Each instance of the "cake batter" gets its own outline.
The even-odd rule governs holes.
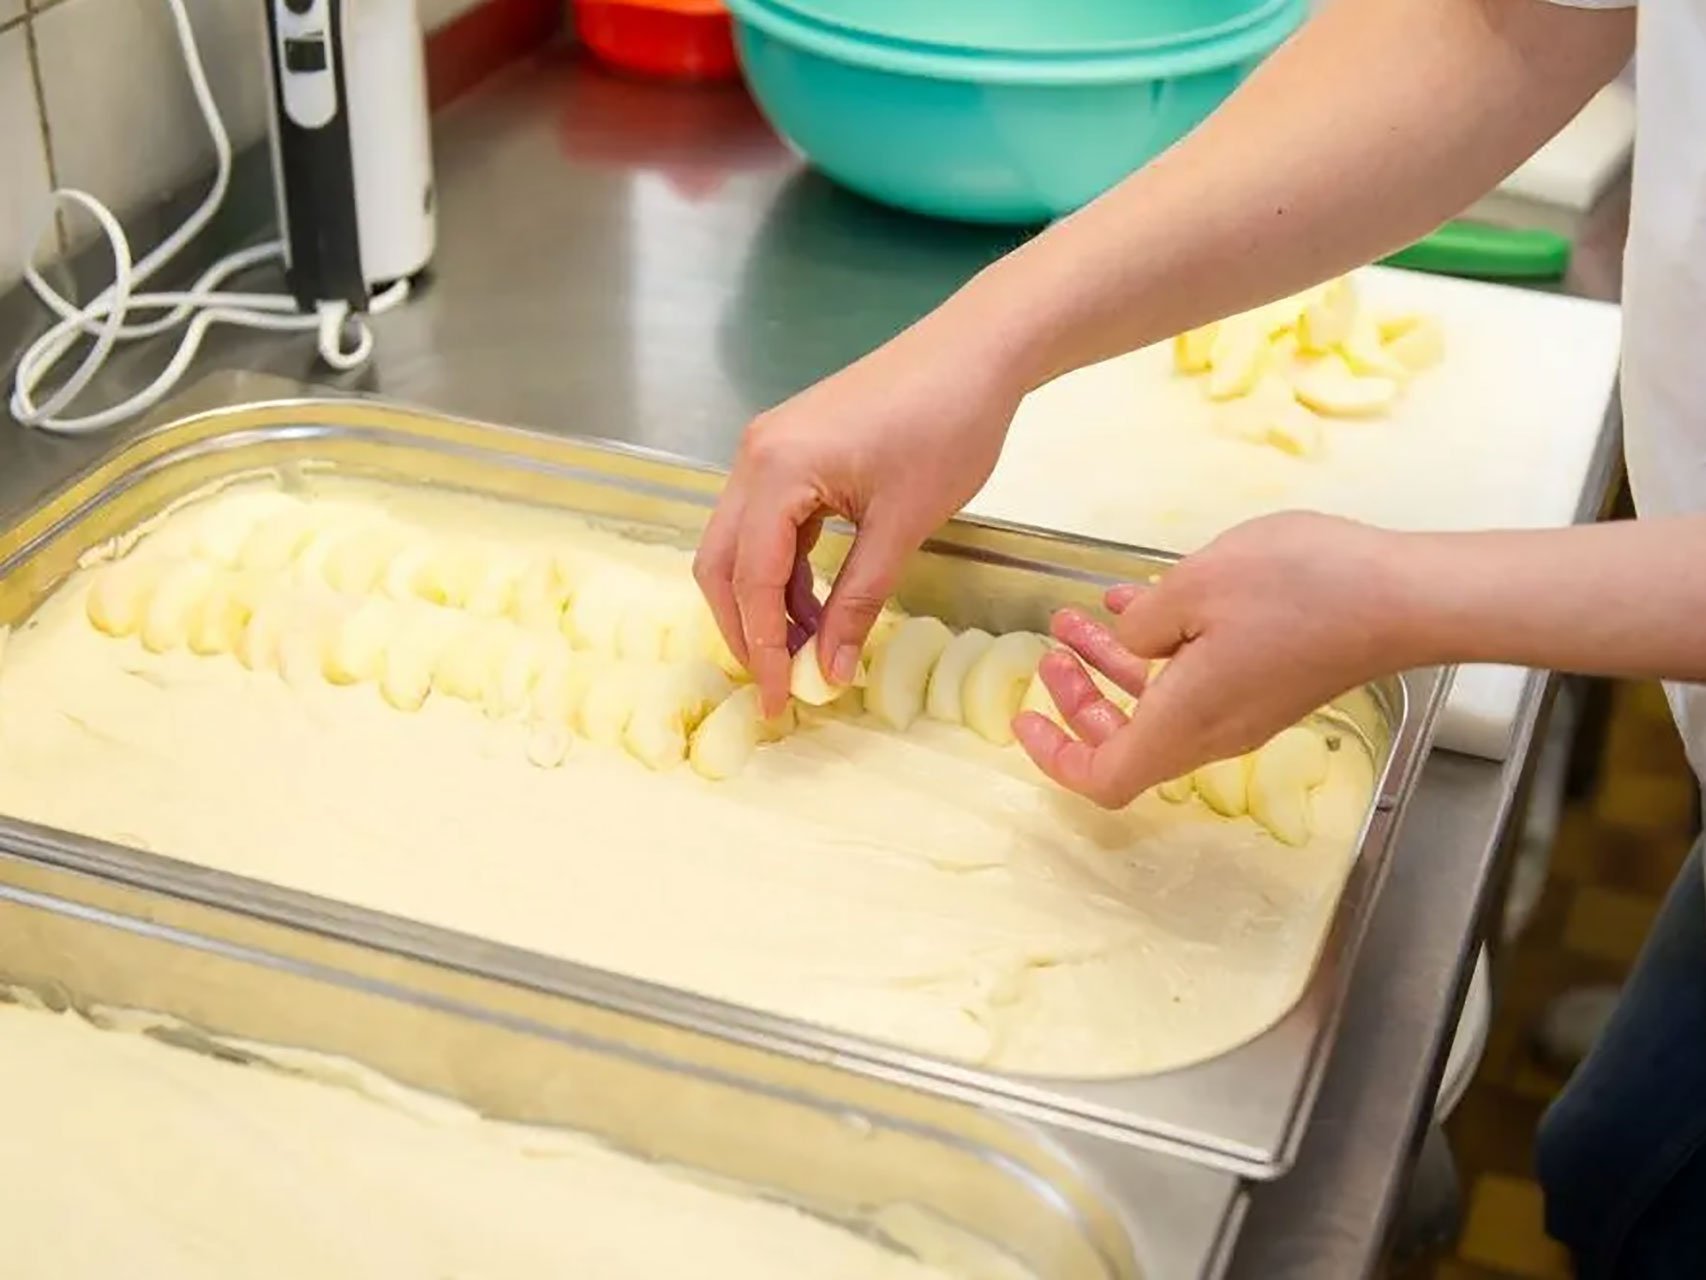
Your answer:
[[[370,683],[334,684],[312,672],[251,670],[231,656],[162,651],[102,634],[87,618],[95,564],[66,583],[12,638],[0,666],[0,812],[968,1063],[1059,1077],[1115,1077],[1176,1067],[1222,1053],[1272,1025],[1299,996],[1331,917],[1372,789],[1371,764],[1361,745],[1347,739],[1313,798],[1314,836],[1302,847],[1283,846],[1252,822],[1149,796],[1112,814],[1048,785],[1016,747],[996,748],[961,727],[921,720],[903,735],[847,713],[816,714],[783,740],[760,748],[739,776],[713,783],[684,767],[654,772],[620,748],[575,738],[555,769],[530,761],[535,725],[435,692],[415,711],[398,711]],[[489,556],[527,555],[546,547],[690,589],[685,551],[618,538],[560,514],[440,492],[375,488],[316,480],[311,504],[320,527],[381,517],[413,548],[445,530],[479,530]],[[231,554],[253,522],[254,493],[231,492],[182,507],[141,538],[123,562],[176,554]],[[297,574],[320,554],[311,538],[295,550]]]
[[[635,1159],[576,1135],[489,1122],[457,1104],[413,1092],[346,1062],[291,1053],[273,1070],[265,1046],[240,1046],[258,1065],[239,1065],[121,1030],[100,1030],[80,1017],[0,1003],[0,1200],[6,1204],[6,1274],[67,1280],[144,1276],[181,1280],[481,1277],[485,1280],[536,1280],[540,1277],[738,1277],[742,1280],[983,1280],[1022,1274],[992,1254],[985,1266],[938,1268],[798,1210]],[[335,1085],[316,1079],[316,1062],[328,1068]]]

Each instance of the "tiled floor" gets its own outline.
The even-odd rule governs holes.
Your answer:
[[[1523,935],[1500,956],[1495,968],[1496,1011],[1482,1068],[1448,1127],[1467,1198],[1466,1221],[1454,1254],[1405,1273],[1417,1280],[1546,1280],[1571,1274],[1565,1257],[1542,1231],[1540,1194],[1533,1180],[1532,1143],[1537,1121],[1563,1081],[1537,1061],[1528,1046],[1540,1013],[1553,996],[1581,983],[1617,981],[1625,974],[1648,925],[1693,840],[1695,790],[1660,689],[1651,685],[1619,685],[1615,689],[1598,778],[1590,794],[1569,803],[1562,820],[1543,897]]]

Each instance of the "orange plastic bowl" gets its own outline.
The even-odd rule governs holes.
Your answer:
[[[579,35],[593,54],[611,67],[642,75],[687,80],[725,80],[739,75],[730,17],[720,0],[574,0],[573,11]]]

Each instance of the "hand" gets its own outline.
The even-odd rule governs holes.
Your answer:
[[[820,665],[834,683],[850,683],[866,634],[891,593],[901,562],[978,491],[990,474],[1022,391],[992,352],[975,349],[949,326],[927,320],[863,359],[754,420],[748,428],[725,490],[701,543],[693,571],[731,648],[759,682],[766,712],[779,712],[787,696],[790,642],[817,633]],[[856,525],[856,539],[820,611],[807,559],[826,517],[833,513]]]
[[[1071,650],[1046,656],[1041,673],[1072,733],[1035,712],[1020,715],[1014,729],[1031,758],[1054,780],[1110,809],[1123,806],[1148,789],[1203,765],[1252,750],[1351,687],[1411,666],[1400,568],[1409,545],[1405,536],[1325,516],[1290,514],[1259,519],[1236,528],[1165,573],[1153,587],[1120,586],[1108,592],[1111,628],[1076,610],[1063,610],[1053,619],[1052,634]],[[1140,699],[1129,719],[1101,694],[1081,663],[1089,663]],[[1169,661],[1145,686],[1150,659]]]

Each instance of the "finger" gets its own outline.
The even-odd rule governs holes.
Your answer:
[[[1075,609],[1063,609],[1056,612],[1051,621],[1051,634],[1087,662],[1135,697],[1143,694],[1147,684],[1147,662],[1134,654],[1120,642],[1109,628]]]
[[[801,490],[780,502],[765,494],[750,494],[744,506],[735,553],[733,587],[747,649],[747,666],[760,687],[762,708],[767,715],[779,715],[787,701],[789,677],[788,620],[784,594],[795,569],[798,527],[817,512],[817,500],[808,490]]]
[[[1140,658],[1168,657],[1193,636],[1190,621],[1184,610],[1180,591],[1169,590],[1164,579],[1160,585],[1140,590],[1129,598],[1118,612],[1112,627],[1113,636],[1121,646]]]
[[[806,553],[802,530],[801,545],[797,550],[793,571],[784,593],[784,600],[789,616],[808,635],[816,632],[820,624],[822,606],[816,597],[812,569]]]
[[[1070,735],[1052,720],[1035,712],[1027,711],[1017,716],[1013,726],[1017,740],[1040,770],[1054,782],[1066,789],[1081,794],[1087,794],[1096,747]]]
[[[1205,652],[1189,648],[1171,663],[1169,680],[1155,683],[1126,726],[1094,751],[1080,791],[1106,807],[1121,807],[1152,787],[1182,775],[1225,754],[1202,728],[1219,722],[1218,693],[1221,683],[1212,677],[1213,657]]]
[[[1127,723],[1127,716],[1105,696],[1075,655],[1063,651],[1055,651],[1045,656],[1039,666],[1039,674],[1072,733],[1091,746],[1096,746],[1107,740]]]
[[[743,506],[741,494],[736,482],[731,480],[719,501],[703,534],[693,562],[693,575],[711,610],[718,628],[736,659],[745,665],[748,657],[741,617],[733,583],[736,547]]]
[[[837,575],[823,612],[820,629],[820,657],[831,680],[841,685],[852,682],[864,641],[890,594],[903,559],[921,540],[910,539],[902,527],[876,510],[858,528],[852,546]]]
[[[800,525],[797,535],[797,546],[799,555],[808,558],[818,543],[824,522],[824,513],[820,511]]]
[[[1137,583],[1125,583],[1109,588],[1104,595],[1104,603],[1108,611],[1117,615],[1123,612],[1131,601],[1139,595],[1145,588]]]
[[[1028,712],[1015,723],[1015,733],[1037,766],[1055,782],[1108,808],[1121,808],[1155,785],[1209,762],[1213,752],[1195,729],[1209,706],[1214,687],[1200,675],[1206,662],[1182,662],[1183,679],[1176,679],[1165,696],[1158,684],[1123,726],[1097,744],[1073,739],[1045,718]]]

